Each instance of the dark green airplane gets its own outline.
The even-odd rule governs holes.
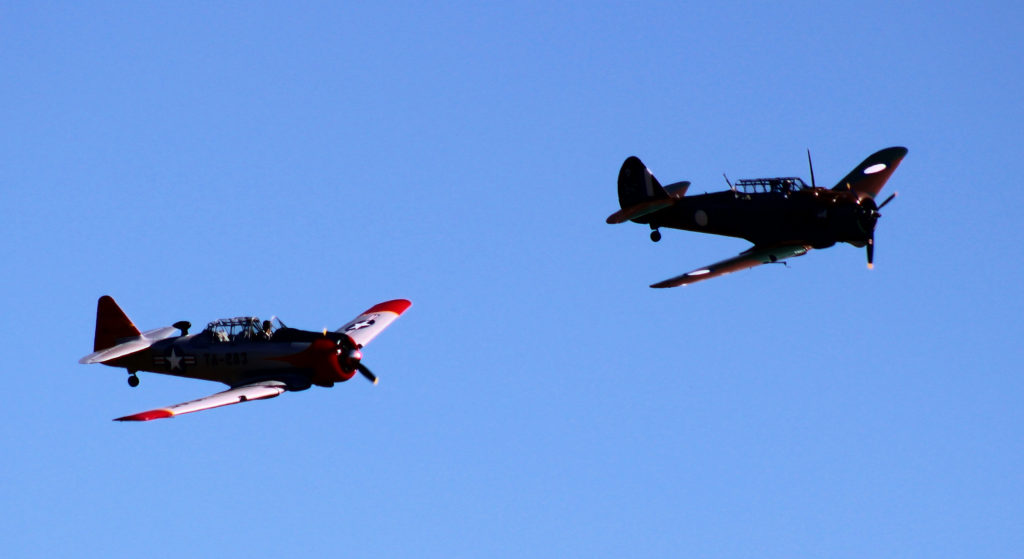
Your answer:
[[[649,225],[651,239],[656,242],[662,238],[659,228],[664,227],[742,238],[752,242],[753,246],[737,256],[652,285],[656,288],[674,287],[701,281],[763,264],[779,262],[842,242],[866,248],[869,269],[873,266],[874,248],[874,232],[881,209],[895,197],[895,192],[878,205],[875,198],[908,152],[905,147],[890,147],[872,154],[830,189],[816,186],[811,165],[811,183],[809,187],[800,178],[790,177],[740,180],[727,191],[685,197],[691,182],[683,181],[663,187],[636,156],[629,157],[622,165],[618,179],[618,192],[621,209],[607,218],[607,223],[612,224],[628,221]]]

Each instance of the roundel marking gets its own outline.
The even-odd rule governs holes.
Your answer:
[[[708,222],[708,216],[705,211],[701,210],[696,210],[694,217],[695,221],[699,226],[703,227],[707,226]]]
[[[868,167],[864,169],[863,174],[868,175],[877,173],[882,171],[888,167],[885,163],[878,163]]]

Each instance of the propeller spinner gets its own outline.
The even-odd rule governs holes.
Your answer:
[[[360,349],[353,347],[346,353],[344,353],[344,357],[339,356],[342,366],[349,370],[357,370],[369,381],[376,385],[378,381],[377,377],[372,373],[368,367],[361,362],[362,356]]]
[[[363,355],[360,347],[352,338],[345,334],[341,333],[331,333],[330,337],[334,338],[338,346],[338,360],[339,364],[344,370],[351,371],[358,371],[361,375],[374,384],[378,384],[378,379],[367,366],[361,362]],[[325,328],[324,335],[329,335]]]

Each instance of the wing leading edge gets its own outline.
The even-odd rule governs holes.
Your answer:
[[[737,256],[651,285],[652,288],[667,288],[690,284],[764,264],[778,262],[788,258],[800,256],[806,253],[812,248],[808,245],[780,245],[776,246],[761,247],[755,246]]]
[[[240,386],[202,398],[168,407],[151,410],[115,419],[115,421],[146,421],[170,417],[254,400],[266,399],[275,397],[287,390],[286,383],[279,381],[264,381]]]

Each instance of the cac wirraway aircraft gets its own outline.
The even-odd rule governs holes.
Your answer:
[[[872,267],[874,258],[874,232],[882,208],[894,198],[895,192],[879,205],[874,199],[908,152],[905,147],[890,147],[872,154],[830,189],[816,186],[811,165],[811,186],[796,177],[769,178],[740,180],[727,191],[686,196],[690,181],[677,182],[663,187],[638,157],[628,157],[622,166],[618,178],[618,195],[621,208],[606,219],[610,225],[628,221],[649,225],[651,239],[656,242],[661,239],[660,227],[743,238],[754,244],[738,256],[650,285],[655,288],[675,287],[709,279],[736,271],[803,255],[812,249],[821,249],[845,242],[858,247],[866,247],[868,267]]]
[[[375,305],[336,331],[308,331],[286,327],[278,318],[261,322],[257,317],[239,317],[213,321],[199,334],[189,334],[190,323],[181,320],[172,326],[141,332],[109,295],[98,300],[94,352],[80,359],[81,364],[99,363],[128,370],[128,384],[135,387],[140,383],[136,373],[142,371],[219,382],[230,386],[228,390],[197,400],[117,418],[116,421],[149,421],[249,401],[275,397],[286,391],[301,391],[314,385],[326,387],[351,379],[357,372],[375,384],[378,378],[361,362],[363,348],[411,306],[410,300],[397,299]]]

